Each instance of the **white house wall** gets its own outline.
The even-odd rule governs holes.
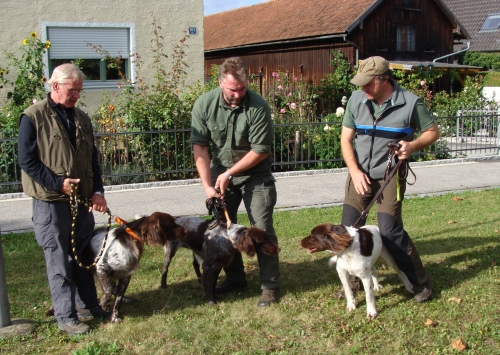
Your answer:
[[[171,53],[171,48],[178,43],[191,28],[196,28],[196,34],[192,34],[187,41],[186,54],[184,58],[189,67],[187,71],[188,77],[186,82],[188,85],[203,80],[204,43],[203,38],[203,0],[86,0],[1,0],[3,15],[0,20],[0,28],[2,35],[0,39],[0,67],[7,67],[7,61],[4,55],[3,50],[17,54],[24,38],[28,37],[31,32],[36,32],[39,38],[43,39],[47,36],[43,31],[47,24],[62,23],[74,23],[131,24],[133,28],[131,42],[144,62],[140,70],[146,79],[151,79],[155,71],[151,68],[153,61],[153,56],[150,50],[151,42],[154,38],[152,22],[156,19],[156,23],[162,28],[160,34],[164,39],[165,54]],[[102,90],[90,88],[85,90],[84,100],[89,114],[99,104]]]

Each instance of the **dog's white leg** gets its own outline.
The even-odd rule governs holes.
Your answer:
[[[374,286],[372,282],[372,277],[374,276],[367,275],[363,275],[361,276],[357,276],[360,277],[363,284],[364,289],[365,293],[367,308],[367,317],[372,319],[377,317],[377,313],[375,305]]]
[[[374,286],[373,287],[374,291],[379,291],[382,289],[382,285],[379,284],[378,279],[378,273],[377,269],[373,266],[372,265],[371,271],[372,277],[371,275],[372,281]]]
[[[390,254],[388,250],[383,246],[380,257],[382,258],[387,265],[391,267],[396,271],[400,278],[403,282],[407,291],[413,294],[413,286],[405,274],[400,270],[392,256]]]
[[[347,313],[356,309],[356,303],[355,298],[348,279],[349,277],[347,270],[342,269],[338,267],[337,266],[337,271],[343,287],[346,296],[347,302]]]

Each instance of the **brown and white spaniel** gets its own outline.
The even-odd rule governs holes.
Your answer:
[[[379,258],[395,270],[404,283],[407,290],[413,294],[413,287],[404,273],[400,271],[393,258],[383,244],[378,227],[373,225],[369,225],[356,229],[352,227],[324,223],[315,227],[308,236],[301,240],[300,245],[310,253],[321,251],[327,251],[334,255],[330,260],[330,265],[336,264],[336,268],[346,296],[348,312],[356,309],[356,303],[349,279],[349,275],[354,275],[361,279],[365,292],[368,318],[375,318],[377,315],[374,292],[380,290],[382,286],[378,283],[376,270],[374,265]]]

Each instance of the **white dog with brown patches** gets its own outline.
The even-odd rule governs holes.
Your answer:
[[[374,292],[382,289],[377,279],[377,274],[374,264],[380,258],[397,272],[409,292],[413,294],[413,287],[406,276],[398,267],[389,252],[383,244],[378,227],[373,225],[364,226],[358,229],[341,225],[335,225],[324,223],[315,227],[307,237],[301,240],[301,246],[311,253],[321,251],[327,251],[334,255],[330,260],[330,265],[336,262],[336,268],[346,296],[348,312],[356,309],[356,301],[349,280],[349,275],[354,275],[361,279],[365,291],[367,308],[367,318],[373,318],[377,317]]]

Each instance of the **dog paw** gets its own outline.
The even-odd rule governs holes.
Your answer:
[[[379,284],[375,284],[377,285],[374,285],[373,289],[376,291],[378,291],[382,290],[383,286]]]
[[[367,318],[370,319],[375,319],[378,315],[377,311],[376,310],[374,311],[368,311],[367,314]]]
[[[355,310],[356,308],[356,304],[354,303],[348,303],[346,308],[347,312],[350,312]]]
[[[115,315],[112,315],[111,320],[110,318],[111,323],[119,323],[123,321],[123,319]]]

